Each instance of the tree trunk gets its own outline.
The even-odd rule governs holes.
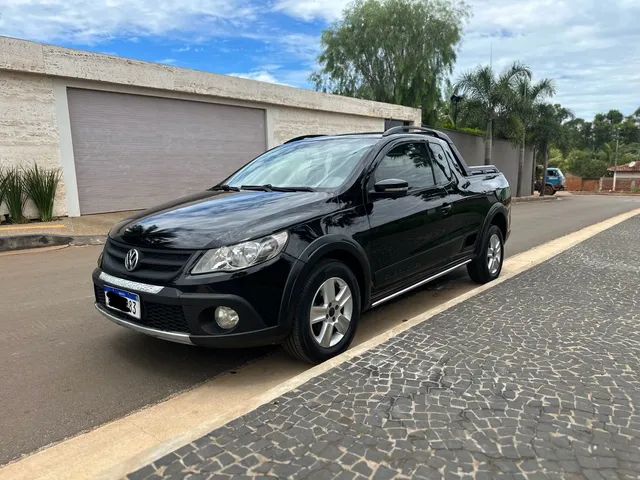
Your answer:
[[[485,165],[490,165],[492,161],[492,123],[494,122],[490,118],[487,125],[487,130],[485,136],[485,159],[484,161]]]
[[[522,190],[521,186],[524,167],[525,157],[525,150],[526,144],[525,133],[523,133],[520,148],[520,154],[517,175],[516,197],[520,197],[522,194]]]
[[[544,196],[545,195],[545,191],[547,178],[548,156],[548,146],[546,145],[545,144],[543,153],[544,153],[542,182],[541,187],[540,196]]]

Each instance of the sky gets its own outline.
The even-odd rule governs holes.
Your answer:
[[[312,88],[307,77],[317,66],[321,32],[339,18],[349,0],[0,0],[0,35],[187,68],[306,88]],[[550,78],[555,81],[558,93],[553,100],[571,109],[575,115],[589,119],[596,113],[619,108],[626,116],[640,107],[640,0],[515,0],[466,0],[470,14],[452,77],[453,82],[463,72],[491,60],[496,69],[501,69],[516,59],[532,67],[535,78]]]

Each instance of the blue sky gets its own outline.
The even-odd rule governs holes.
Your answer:
[[[0,0],[0,34],[63,46],[171,65],[309,88],[308,76],[315,69],[321,31],[339,17],[347,0],[273,0],[267,1],[231,0]],[[471,13],[452,78],[480,63],[487,63],[492,49],[494,66],[498,69],[517,59],[531,66],[536,76],[554,78],[559,89],[555,100],[572,109],[576,115],[589,118],[596,112],[617,108],[630,115],[640,104],[640,0],[589,1],[585,0],[470,0],[465,2]]]

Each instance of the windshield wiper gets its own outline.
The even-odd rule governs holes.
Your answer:
[[[234,191],[239,192],[240,188],[233,186],[222,184],[223,185],[218,185],[211,188],[210,189],[210,190],[214,191],[216,190],[229,191]]]
[[[272,191],[285,192],[294,192],[298,191],[303,192],[311,192],[315,191],[312,187],[282,187],[274,186],[270,184],[265,184],[263,185],[243,185],[239,188],[246,190]]]

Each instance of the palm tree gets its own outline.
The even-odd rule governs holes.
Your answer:
[[[536,149],[543,153],[543,177],[539,195],[544,196],[549,155],[549,147],[553,144],[561,144],[563,141],[564,131],[563,126],[564,122],[574,117],[572,112],[558,104],[553,105],[548,103],[538,103],[534,108],[534,117],[531,130],[532,136]]]
[[[456,85],[456,94],[464,96],[468,107],[477,111],[486,123],[485,144],[485,164],[491,164],[493,132],[493,123],[499,116],[507,110],[509,100],[511,96],[511,92],[518,80],[523,77],[530,78],[531,74],[530,68],[518,62],[514,63],[497,77],[491,66],[480,66],[462,75]]]
[[[520,76],[517,80],[512,92],[513,96],[510,102],[514,115],[518,122],[519,126],[518,130],[520,146],[520,151],[517,175],[516,196],[521,196],[521,184],[524,167],[527,135],[535,119],[535,107],[542,99],[555,94],[555,87],[551,79],[544,79],[535,84],[531,82],[530,78],[526,76]]]

